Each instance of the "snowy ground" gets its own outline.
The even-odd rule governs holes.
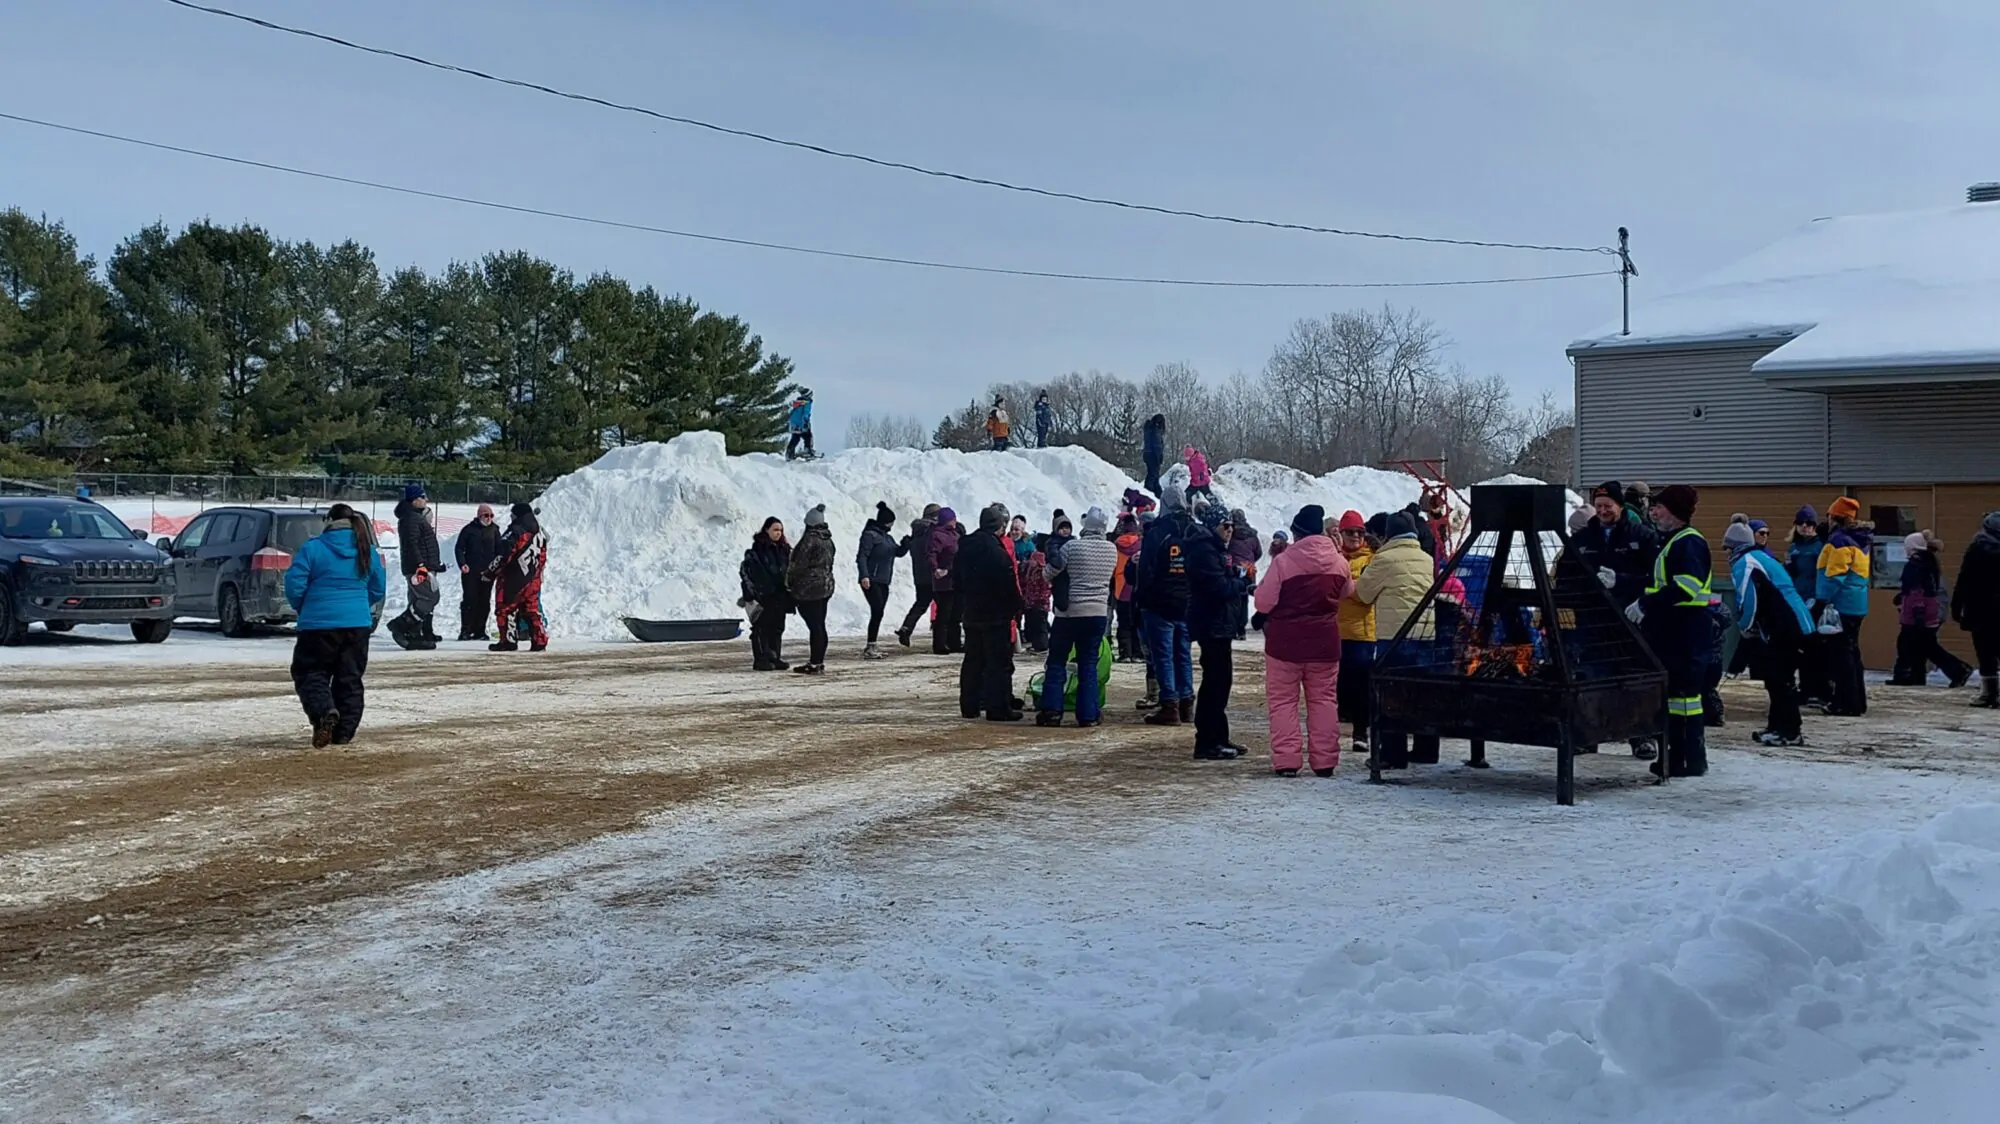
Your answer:
[[[56,670],[14,659],[0,668],[8,786],[0,792],[0,1057],[0,1120],[1261,1121],[1964,1121],[1991,1120],[2000,994],[2000,722],[1966,709],[1963,692],[1878,690],[1869,721],[1811,723],[1814,748],[1767,754],[1744,744],[1762,695],[1735,687],[1710,778],[1652,788],[1629,756],[1583,758],[1577,807],[1557,808],[1548,753],[1499,747],[1489,774],[1445,766],[1374,788],[1351,760],[1334,781],[1272,779],[1262,758],[1216,766],[1187,760],[1188,736],[1136,724],[1134,669],[1119,667],[1109,726],[1087,733],[957,722],[945,663],[906,652],[879,666],[839,658],[825,681],[748,674],[740,645],[669,649],[624,645],[508,657],[390,652],[376,665],[363,740],[347,753],[304,751],[278,638],[231,647],[263,658],[237,666],[91,662],[66,643]],[[1243,657],[1236,711],[1241,739],[1262,750],[1257,657]]]

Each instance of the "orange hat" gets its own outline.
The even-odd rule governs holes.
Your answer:
[[[1342,531],[1360,531],[1365,529],[1365,519],[1357,510],[1348,510],[1339,518],[1338,529]]]
[[[1860,506],[1857,500],[1843,496],[1836,499],[1829,507],[1829,517],[1834,518],[1856,519],[1860,513]]]

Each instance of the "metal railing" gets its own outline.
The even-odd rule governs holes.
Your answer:
[[[0,495],[76,495],[78,487],[88,487],[94,499],[153,497],[193,500],[211,503],[318,503],[396,500],[408,483],[422,482],[433,502],[506,504],[537,497],[546,485],[494,480],[430,481],[417,477],[294,475],[234,475],[83,473],[72,476],[42,479],[0,478]]]

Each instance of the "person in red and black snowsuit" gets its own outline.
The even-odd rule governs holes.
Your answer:
[[[531,631],[531,651],[544,651],[549,643],[540,604],[540,594],[547,554],[547,541],[532,506],[525,502],[516,502],[511,509],[512,520],[504,535],[501,554],[488,568],[488,574],[495,580],[496,612],[499,640],[489,646],[489,650],[499,652],[519,650],[512,631],[515,616],[525,616]]]

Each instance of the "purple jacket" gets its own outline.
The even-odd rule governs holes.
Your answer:
[[[1342,652],[1338,618],[1339,604],[1354,587],[1348,561],[1331,539],[1324,535],[1306,535],[1273,560],[1253,599],[1257,611],[1265,615],[1266,656],[1290,663],[1338,663]]]
[[[938,593],[950,593],[954,588],[952,572],[959,548],[960,532],[956,523],[945,519],[941,513],[939,522],[932,532],[926,553],[927,559],[934,575],[943,570],[942,576],[934,576],[933,590]]]

